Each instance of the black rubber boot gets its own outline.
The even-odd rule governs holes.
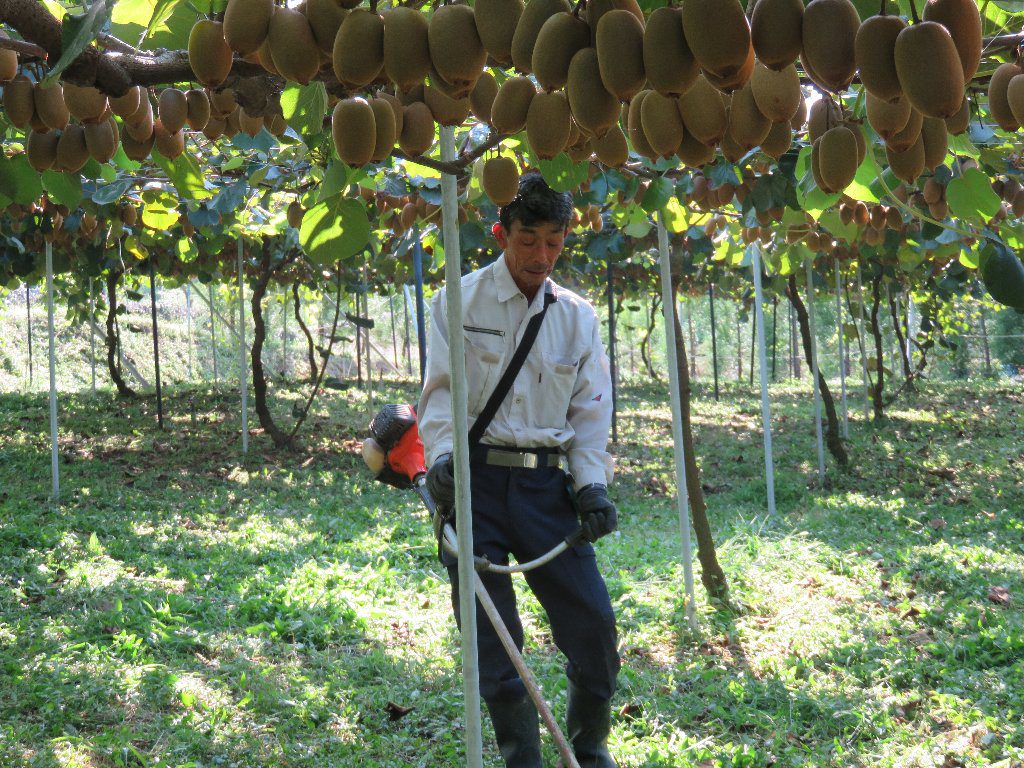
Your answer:
[[[581,768],[619,768],[609,752],[606,743],[611,727],[611,705],[610,701],[595,697],[569,679],[568,686],[567,719],[567,735]]]
[[[518,700],[486,702],[493,724],[498,748],[507,768],[543,768],[539,727],[539,717],[535,706],[528,696]]]

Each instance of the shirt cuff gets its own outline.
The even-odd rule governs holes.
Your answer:
[[[607,486],[611,484],[613,477],[613,460],[610,454],[604,451],[589,450],[585,451],[576,449],[568,453],[569,470],[573,477],[576,491],[587,485],[597,483]]]
[[[426,465],[428,469],[432,466],[435,461],[443,454],[453,452],[453,445],[451,441],[442,441],[431,447]]]

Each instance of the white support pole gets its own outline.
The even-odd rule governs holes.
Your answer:
[[[237,258],[239,305],[239,383],[241,398],[241,415],[242,449],[243,455],[247,454],[249,440],[247,403],[248,387],[245,332],[246,320],[244,293],[244,282],[243,257],[244,241],[240,234],[237,240]]]
[[[766,485],[769,515],[774,515],[776,510],[771,419],[768,391],[768,371],[763,306],[763,292],[761,274],[761,244],[757,241],[751,245],[753,260],[753,271],[755,291],[755,308],[758,354],[760,372],[761,400],[765,462]]]
[[[370,328],[361,329],[357,326],[357,332],[364,331],[366,365],[367,371],[368,412],[371,416],[375,413],[374,404],[374,393],[372,377],[371,348]],[[362,272],[364,286],[366,289],[363,295],[363,316],[368,319],[370,315],[369,310],[369,296],[368,285],[366,281],[366,266],[364,261]],[[358,294],[357,296],[357,309],[358,307]]]
[[[51,453],[51,473],[52,479],[51,502],[56,505],[60,496],[57,408],[56,376],[55,369],[55,337],[53,299],[53,269],[52,244],[48,239],[45,244],[47,310],[48,314],[49,360],[49,398]]]
[[[843,438],[849,439],[849,420],[847,396],[845,356],[845,330],[842,299],[841,272],[840,262],[837,257],[834,261],[838,343],[838,357],[840,376],[843,425]]]
[[[213,370],[215,386],[219,384],[217,345],[215,330],[215,321],[214,300],[213,285],[211,281],[209,288],[210,329],[211,339],[211,346],[213,362]]]
[[[95,311],[95,298],[93,292],[93,278],[90,277],[88,284],[89,299],[90,335],[90,348],[91,384],[91,394],[96,395],[96,363],[95,340],[95,329],[92,321]]]
[[[187,329],[187,337],[188,341],[187,348],[188,377],[190,382],[194,381],[193,370],[193,339],[192,316],[190,290],[191,282],[185,284],[186,309]]]
[[[289,349],[288,342],[288,317],[289,295],[287,286],[284,291],[283,303],[282,332],[281,371],[283,376],[287,378],[288,372],[288,353]]]
[[[694,577],[692,565],[692,551],[689,512],[689,500],[685,459],[685,446],[683,437],[681,397],[673,306],[673,296],[668,233],[663,221],[663,212],[659,211],[657,218],[659,253],[663,310],[673,424],[672,429],[677,480],[677,506],[681,533],[686,601],[686,615],[691,628],[696,631],[698,627],[695,609]]]
[[[858,299],[858,335],[860,343],[863,390],[863,406],[865,422],[869,422],[871,415],[871,406],[868,383],[867,362],[867,341],[865,335],[864,321],[865,308],[860,264],[858,264],[856,272],[856,284]]]
[[[822,401],[819,383],[819,365],[817,347],[814,295],[813,266],[813,258],[808,258],[805,263],[806,269],[810,344],[811,348],[812,368],[815,414],[815,429],[818,464],[819,483],[824,485],[825,473],[825,465],[822,420]]]
[[[475,594],[475,583],[469,459],[467,392],[464,339],[462,331],[461,253],[459,240],[456,179],[452,174],[443,173],[441,178],[447,312],[449,331],[449,355],[453,425],[456,492],[456,526],[458,533],[458,570],[464,691],[466,753],[467,768],[482,768],[483,764]],[[452,162],[456,156],[454,127],[443,126],[439,129],[441,162]]]

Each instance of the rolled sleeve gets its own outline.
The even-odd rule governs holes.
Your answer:
[[[593,483],[610,484],[613,478],[613,464],[611,455],[606,451],[612,416],[612,386],[609,362],[599,332],[595,315],[590,348],[580,361],[575,388],[570,401],[567,420],[575,435],[567,447],[569,467],[577,488]]]
[[[445,310],[445,290],[441,289],[434,297],[430,305],[431,323],[430,339],[428,345],[424,383],[417,411],[418,429],[426,451],[427,466],[431,465],[440,455],[451,451],[453,444],[452,413],[449,364],[448,325]]]

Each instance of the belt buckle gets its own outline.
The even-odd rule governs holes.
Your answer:
[[[539,458],[536,453],[524,453],[522,455],[524,468],[534,469],[538,468]]]

